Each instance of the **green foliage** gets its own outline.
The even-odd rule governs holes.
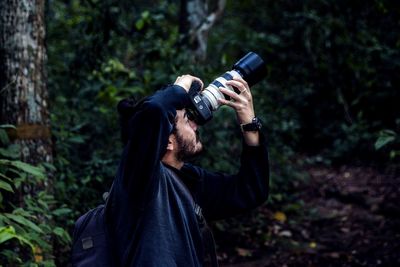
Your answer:
[[[99,1],[96,6],[89,5],[87,1],[73,1],[69,4],[54,0],[49,8],[47,16],[48,23],[49,57],[49,85],[52,102],[51,119],[57,154],[55,164],[58,170],[55,185],[58,198],[61,202],[70,204],[74,209],[74,213],[67,225],[72,228],[73,218],[102,201],[101,194],[108,190],[115,173],[121,151],[121,145],[119,141],[119,126],[116,105],[120,99],[131,96],[138,98],[153,92],[167,83],[173,82],[177,73],[189,72],[195,68],[191,61],[191,55],[178,46],[180,39],[176,16],[178,9],[176,5],[160,1],[159,5],[148,10],[139,8],[126,1]]]
[[[387,130],[381,130],[378,135],[378,137],[375,143],[375,149],[378,150],[382,150],[384,149],[389,152],[390,158],[390,159],[395,161],[396,157],[400,156],[400,137],[398,133],[392,130],[385,129]],[[396,119],[397,129],[400,129],[400,119]]]
[[[228,1],[223,16],[209,34],[207,61],[194,62],[192,46],[179,31],[179,6],[177,1],[117,1],[79,0],[67,1],[50,0],[47,7],[48,86],[51,99],[50,108],[56,155],[54,164],[57,170],[54,182],[56,201],[66,204],[67,210],[59,209],[54,216],[63,216],[62,227],[52,231],[62,237],[62,228],[71,231],[74,220],[82,213],[102,202],[102,193],[108,190],[116,171],[122,148],[119,139],[119,128],[116,105],[120,99],[130,96],[140,98],[175,80],[176,75],[191,73],[202,78],[206,84],[230,68],[239,57],[252,50],[258,53],[266,60],[269,70],[267,79],[252,88],[257,115],[262,119],[271,157],[272,176],[270,201],[275,204],[290,200],[292,187],[307,177],[298,171],[298,166],[305,162],[324,163],[358,161],[385,163],[391,158],[396,160],[399,152],[399,131],[398,114],[400,53],[398,35],[399,7],[391,1],[375,0],[368,4],[361,1]],[[206,151],[199,162],[203,167],[234,173],[239,163],[233,155],[239,155],[241,148],[241,140],[234,113],[225,107],[215,113],[215,118],[200,130]],[[1,179],[0,190],[11,193],[14,189],[7,179]],[[3,156],[12,155],[19,148],[10,146],[0,151]],[[65,265],[65,246],[56,256],[59,265]],[[242,231],[236,222],[225,226],[228,230]],[[307,155],[307,160],[298,159],[298,155]],[[6,137],[0,132],[0,140]]]
[[[17,239],[20,243],[21,245],[25,245],[29,246],[32,250],[33,252],[34,248],[34,245],[29,241],[22,236],[17,234],[15,228],[12,226],[2,226],[4,227],[0,227],[0,244],[12,239]]]
[[[56,238],[58,242],[65,245],[71,241],[69,234],[62,228],[55,226],[53,220],[63,214],[57,210],[53,210],[56,203],[53,195],[44,189],[36,191],[34,197],[29,191],[33,188],[42,187],[49,182],[45,174],[46,170],[43,166],[36,167],[18,160],[19,156],[17,145],[10,145],[8,137],[5,128],[13,128],[13,126],[1,125],[0,128],[1,143],[0,158],[0,249],[1,247],[0,261],[8,266],[19,266],[23,263],[27,266],[55,266],[53,256],[52,239]]]
[[[396,118],[399,79],[396,74],[400,66],[399,43],[396,36],[398,32],[396,26],[400,19],[398,7],[389,1],[374,1],[368,6],[359,1],[349,3],[345,1],[309,1],[305,2],[279,1],[254,2],[232,1],[227,4],[227,9],[223,20],[210,37],[210,44],[215,46],[210,57],[223,54],[225,58],[237,58],[239,52],[253,49],[264,55],[270,70],[267,87],[273,87],[274,91],[267,90],[257,96],[273,101],[260,107],[259,112],[269,115],[268,120],[290,118],[290,124],[273,122],[269,134],[278,137],[274,142],[287,142],[292,149],[336,160],[348,160],[362,157],[366,154],[373,158],[373,145],[376,137],[374,133],[385,127],[393,128]],[[294,125],[291,129],[284,130],[285,125]],[[274,110],[283,110],[276,117]],[[257,16],[251,15],[257,9]]]
[[[377,140],[375,144],[375,149],[378,150],[390,143],[396,140],[396,134],[394,131],[388,130],[383,130],[379,133],[379,137]]]

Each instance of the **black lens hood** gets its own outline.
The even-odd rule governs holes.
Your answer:
[[[247,54],[234,64],[234,65],[232,69],[238,71],[246,82],[251,86],[257,83],[263,79],[267,74],[267,70],[266,65],[262,58],[255,53],[254,52],[250,52]]]

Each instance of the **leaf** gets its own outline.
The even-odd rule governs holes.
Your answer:
[[[4,181],[0,180],[0,188],[6,190],[6,191],[14,193],[14,192],[10,184]]]
[[[13,145],[14,146],[10,146],[6,149],[2,148],[0,148],[0,155],[6,158],[16,159],[17,158],[21,155],[20,154],[19,146]]]
[[[7,218],[11,219],[16,222],[22,225],[26,226],[39,233],[43,233],[42,229],[39,228],[36,224],[22,216],[13,214],[4,214]]]
[[[26,217],[32,217],[32,215],[26,210],[22,208],[16,208],[13,210],[13,214],[16,215]]]
[[[252,255],[252,251],[248,249],[241,248],[237,248],[235,249],[238,255],[244,257],[251,257]]]
[[[60,228],[61,227],[56,227],[55,229],[54,227],[53,233],[61,237],[65,233],[64,229]]]
[[[12,161],[12,165],[17,168],[36,177],[40,178],[44,178],[45,177],[43,168],[34,166],[20,161]]]
[[[288,237],[288,238],[292,237],[292,233],[288,230],[283,230],[285,231],[281,231],[279,234],[279,236]]]
[[[10,141],[9,140],[8,135],[6,131],[2,129],[0,129],[0,140],[1,144],[5,145],[9,144]]]
[[[15,238],[16,232],[15,234],[15,229],[11,226],[8,226],[4,227],[0,227],[0,244],[5,242],[13,238]]]
[[[278,221],[284,223],[287,219],[286,215],[282,212],[278,212],[280,211],[276,212],[275,211],[273,218]]]
[[[6,128],[11,129],[15,129],[17,128],[13,125],[9,124],[2,124],[4,125],[0,125],[0,129],[8,129]]]
[[[84,136],[78,135],[71,137],[67,139],[67,141],[75,144],[81,144],[85,143],[85,141]]]
[[[57,170],[58,169],[54,166],[55,165],[50,163],[44,162],[43,165],[45,168],[51,172],[56,172]]]
[[[220,231],[226,231],[225,226],[224,224],[220,222],[216,222],[215,225],[216,228]]]
[[[34,258],[36,263],[41,263],[43,260],[43,252],[41,248],[37,246],[35,246],[34,249]]]
[[[57,209],[51,212],[55,215],[58,216],[60,216],[71,213],[72,211],[71,209],[67,208],[60,208],[58,209]]]
[[[10,226],[6,226],[4,227],[0,227],[0,244],[1,244],[11,239],[17,239],[22,244],[29,245],[33,252],[34,247],[32,243],[22,236],[17,234],[14,227]]]
[[[394,131],[388,130],[384,130],[379,133],[379,136],[376,142],[375,143],[375,149],[378,150],[385,146],[389,143],[394,141],[396,138],[396,134]]]
[[[300,203],[294,203],[288,204],[284,206],[284,212],[288,213],[293,212],[297,212],[303,208],[303,203],[299,202]]]
[[[141,17],[140,19],[136,21],[135,25],[137,30],[142,30],[146,22],[148,22],[148,21],[150,17],[150,12],[148,11],[144,11],[143,13],[142,11]]]
[[[390,159],[394,159],[397,155],[400,155],[400,151],[391,151],[390,154]]]
[[[150,18],[150,12],[148,10],[144,10],[146,11],[143,11],[141,15],[143,19],[147,19],[146,20]]]
[[[51,245],[49,242],[52,242],[48,239],[47,235],[45,236],[32,231],[33,232],[28,233],[29,239],[30,242],[36,245],[41,247],[42,249],[46,250],[50,249]]]
[[[55,227],[53,231],[53,233],[62,238],[63,241],[70,242],[71,240],[71,238],[67,231],[66,232],[63,228],[59,227]]]
[[[136,29],[140,31],[144,26],[144,21],[143,19],[139,19],[135,24]]]
[[[16,168],[32,175],[38,178],[43,179],[45,176],[43,168],[33,166],[29,164],[19,161],[13,160],[15,161],[7,160],[0,160],[0,164],[12,166]]]
[[[327,255],[332,258],[339,259],[340,258],[340,254],[337,252],[332,252]]]

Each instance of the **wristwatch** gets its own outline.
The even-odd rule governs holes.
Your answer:
[[[252,122],[247,124],[241,124],[240,126],[242,131],[259,131],[262,127],[262,123],[260,119],[256,117],[255,116],[252,120]]]

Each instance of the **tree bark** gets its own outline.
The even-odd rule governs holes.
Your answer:
[[[46,58],[44,10],[46,0],[0,0],[0,124],[13,124],[17,129],[9,134],[14,143],[19,144],[21,149],[20,157],[22,161],[36,165],[44,162],[53,163],[52,148],[47,101],[48,95],[46,83],[47,79],[45,67]],[[18,193],[13,195],[14,199],[7,200],[19,206],[24,206],[24,199],[28,194],[35,198],[38,192],[44,190],[52,193],[51,173],[47,173],[47,179],[40,183],[36,183],[32,186],[28,184],[21,187]],[[43,214],[37,214],[39,220],[45,224],[49,223]],[[49,248],[43,257],[50,258],[53,248]],[[38,251],[36,256],[43,256]],[[48,239],[50,243],[50,235]]]
[[[208,33],[217,20],[221,17],[226,4],[226,0],[211,1],[203,0],[181,0],[180,31],[182,33],[187,33],[190,44],[194,44],[195,58],[204,61],[206,58],[207,49]],[[214,3],[214,8],[209,8],[209,3]]]
[[[48,94],[46,84],[47,78],[45,68],[46,56],[45,37],[44,10],[45,0],[0,0],[0,124],[14,124],[18,129],[10,134],[15,142],[21,145],[21,160],[35,165],[44,162],[52,162],[52,146],[49,127],[49,115],[47,107]]]

